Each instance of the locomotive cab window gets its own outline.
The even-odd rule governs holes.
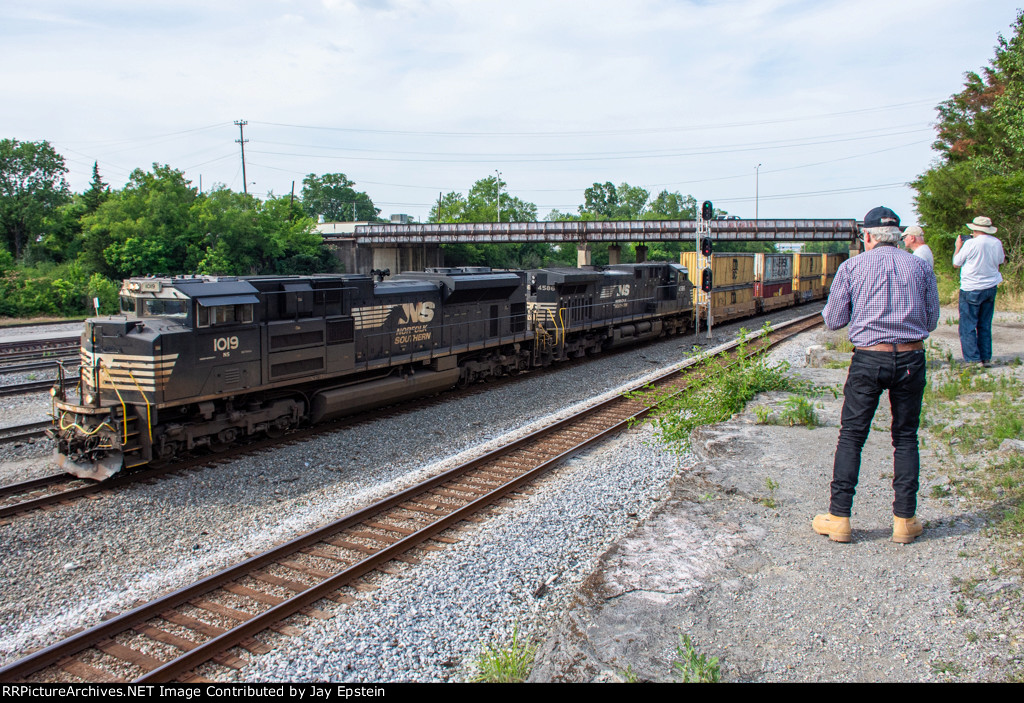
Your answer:
[[[143,299],[142,316],[163,317],[183,320],[187,318],[188,310],[188,301],[179,299]],[[134,311],[134,302],[132,302],[129,309]]]
[[[198,327],[205,327],[230,324],[244,324],[253,322],[253,304],[205,306],[199,304],[197,312]]]

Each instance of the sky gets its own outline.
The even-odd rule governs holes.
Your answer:
[[[260,197],[298,193],[307,174],[344,173],[370,195],[383,217],[402,212],[424,221],[441,192],[466,192],[476,180],[500,173],[508,194],[536,204],[541,220],[553,209],[575,213],[591,183],[608,181],[690,194],[742,218],[858,218],[877,205],[891,206],[907,225],[917,221],[910,182],[933,162],[935,107],[963,87],[963,74],[988,65],[1000,34],[1010,35],[1019,0],[549,0],[251,0],[247,2],[103,0],[90,1],[4,0],[0,9],[0,139],[47,140],[65,157],[72,191],[86,190],[96,161],[104,181],[120,189],[134,169],[161,163],[183,171],[196,187],[244,190],[238,121],[244,121],[246,189]]]

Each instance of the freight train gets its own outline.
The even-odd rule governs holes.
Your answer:
[[[696,265],[692,252],[675,263],[624,264],[601,267],[498,271],[483,267],[435,268],[396,275],[339,275],[236,277],[195,276],[130,278],[121,287],[121,315],[86,320],[82,336],[80,382],[75,390],[68,388],[61,369],[54,387],[53,425],[47,434],[55,440],[55,463],[76,476],[103,480],[126,468],[168,461],[197,448],[219,449],[256,435],[277,436],[296,426],[312,424],[494,377],[519,373],[567,359],[694,329],[696,296],[686,264]],[[713,320],[724,321],[820,298],[840,258],[817,254],[817,283],[801,276],[790,254],[714,254],[714,287],[708,292]]]
[[[121,292],[121,315],[86,320],[82,337],[80,381],[76,389],[67,388],[62,370],[53,388],[53,437],[56,463],[75,476],[103,480],[124,469],[170,460],[196,448],[217,449],[257,435],[275,436],[301,424],[310,424],[497,376],[518,373],[567,359],[686,330],[693,324],[692,286],[684,266],[670,263],[649,263],[592,269],[551,268],[526,271],[493,271],[487,268],[436,268],[393,276],[337,275],[258,277],[142,277],[125,280]]]

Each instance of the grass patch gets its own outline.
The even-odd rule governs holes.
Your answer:
[[[938,291],[940,304],[946,306],[955,304],[958,300],[959,287],[960,283],[959,278],[959,272],[951,274],[947,273],[937,272]]]
[[[780,484],[770,477],[766,477],[765,482],[766,487],[769,493],[768,497],[760,497],[753,500],[769,508],[774,509],[778,507],[778,503],[776,499],[776,492]]]
[[[679,644],[676,649],[677,658],[673,661],[673,669],[676,676],[682,683],[720,683],[720,668],[717,657],[709,658],[705,655],[698,653],[692,644],[688,635],[681,635]]]
[[[754,411],[759,424],[786,425],[792,426],[801,425],[814,429],[820,424],[815,408],[815,404],[805,396],[793,395],[784,401],[782,410],[776,413],[768,406],[758,406]]]
[[[477,667],[478,673],[470,680],[481,683],[517,683],[524,682],[530,673],[537,648],[531,644],[520,639],[518,624],[513,631],[511,642],[504,645],[489,644],[487,648],[477,659]]]
[[[845,336],[833,335],[826,338],[824,345],[827,350],[845,353],[852,353],[856,347]]]
[[[962,675],[965,671],[965,668],[961,665],[955,662],[936,661],[931,663],[932,671],[938,674],[946,674],[956,676]]]
[[[786,374],[790,366],[785,362],[770,366],[761,353],[746,357],[746,340],[739,345],[737,357],[730,366],[708,373],[698,387],[691,386],[686,392],[676,394],[674,390],[656,390],[649,388],[629,394],[630,397],[655,408],[648,417],[658,431],[659,438],[670,451],[685,452],[690,448],[690,433],[698,427],[722,422],[741,411],[747,402],[760,392],[783,390],[812,392],[810,384],[790,379]],[[741,335],[745,340],[747,332],[741,329]]]

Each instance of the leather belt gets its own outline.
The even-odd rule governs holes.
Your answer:
[[[885,352],[901,352],[919,350],[924,349],[924,344],[922,340],[917,342],[903,343],[896,344],[886,343],[877,344],[869,347],[856,347],[856,351]]]

